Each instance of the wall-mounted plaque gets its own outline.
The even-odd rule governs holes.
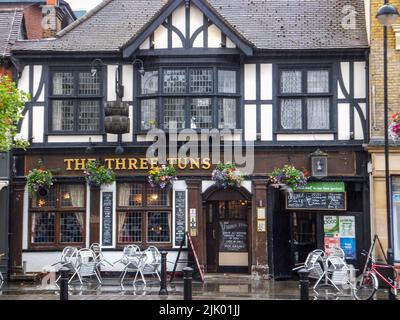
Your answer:
[[[102,212],[102,246],[112,246],[113,244],[113,193],[111,192],[103,192],[102,205],[103,203]]]
[[[175,191],[175,246],[180,246],[182,242],[185,238],[186,226],[186,219],[185,215],[186,209],[186,192],[184,191]],[[186,244],[183,245],[186,246]]]

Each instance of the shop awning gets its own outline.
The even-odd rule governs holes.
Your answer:
[[[345,187],[345,183],[343,182],[308,182],[306,186],[300,187],[294,190],[294,191],[299,192],[327,192],[342,193],[346,192]]]

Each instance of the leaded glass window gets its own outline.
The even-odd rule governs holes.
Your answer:
[[[211,69],[191,69],[190,72],[190,92],[193,93],[212,93],[213,91],[213,70]]]
[[[119,225],[118,234],[118,243],[125,244],[129,244],[133,243],[142,242],[142,234],[143,216],[142,212],[119,212],[118,217],[118,227]]]
[[[83,227],[84,229],[83,213],[81,212],[77,213],[73,212],[63,212],[61,214],[60,223],[61,243],[83,243]]]
[[[191,100],[191,110],[190,114],[191,118],[191,129],[207,129],[212,128],[212,103],[210,98],[195,98]]]
[[[169,212],[148,212],[147,236],[148,242],[170,242],[170,236],[171,216]]]
[[[99,101],[86,100],[80,102],[79,116],[79,126],[78,131],[98,131],[100,127],[100,108]]]
[[[53,95],[72,95],[74,91],[74,74],[71,72],[55,72],[53,75]]]
[[[164,129],[185,129],[185,98],[166,98],[164,104]]]
[[[173,70],[167,69],[169,70],[164,70],[163,89],[164,93],[186,93],[186,71],[185,69],[181,69]]]
[[[158,100],[154,99],[147,99],[141,101],[141,129],[144,130],[149,130],[155,128],[156,128],[157,122],[157,110]]]
[[[309,131],[326,131],[331,129],[331,103],[332,95],[330,85],[330,69],[312,69],[300,68],[291,70],[284,70],[280,72],[280,128],[284,130]]]
[[[218,89],[219,93],[235,93],[237,92],[237,88],[236,81],[237,75],[236,71],[226,70],[218,70]]]
[[[52,100],[52,124],[53,130],[58,131],[74,131],[74,120],[75,116],[74,100]]]
[[[219,98],[218,113],[218,128],[221,129],[235,129],[236,127],[236,121],[237,103],[236,99]]]
[[[79,94],[82,95],[99,95],[100,93],[100,84],[99,73],[97,73],[93,76],[90,72],[80,72],[79,75]]]
[[[141,93],[144,94],[154,94],[158,93],[158,88],[159,76],[158,78],[159,72],[157,71],[147,71],[149,72],[145,72],[141,79]]]

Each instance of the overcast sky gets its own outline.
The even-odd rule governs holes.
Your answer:
[[[73,10],[84,10],[88,11],[94,7],[98,4],[102,2],[102,0],[65,0],[69,3]]]

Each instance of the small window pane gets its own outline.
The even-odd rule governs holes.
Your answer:
[[[329,98],[308,98],[307,101],[307,105],[308,129],[329,129],[330,127]]]
[[[158,71],[147,71],[149,72],[145,72],[141,79],[141,93],[144,94],[154,94],[158,93]]]
[[[218,70],[218,89],[219,93],[237,93],[236,83],[236,79],[237,75],[236,76],[236,71],[222,70]]]
[[[171,221],[169,212],[148,212],[148,216],[147,239],[148,242],[170,242],[170,231]]]
[[[165,70],[164,72],[164,76],[163,87],[164,93],[186,93],[186,70],[181,69],[183,70]]]
[[[80,72],[79,75],[79,94],[82,95],[99,95],[100,93],[100,80],[99,73],[96,73],[96,75],[92,76],[91,72]]]
[[[125,243],[127,244],[137,242],[142,242],[142,212],[120,212],[118,215],[118,243]]]
[[[308,93],[329,93],[329,71],[325,70],[318,70],[314,71],[308,71],[307,74],[307,83]]]
[[[151,207],[157,206],[161,206],[166,207],[171,205],[170,202],[170,191],[165,189],[147,187],[147,205]]]
[[[55,213],[32,213],[31,230],[31,242],[35,244],[50,243],[55,243]]]
[[[191,111],[190,115],[191,119],[191,129],[207,129],[212,128],[212,104],[210,98],[196,98],[191,100]]]
[[[190,72],[190,92],[193,93],[212,93],[213,91],[213,70],[209,69],[191,69]]]
[[[185,98],[166,98],[164,105],[164,129],[185,129]]]
[[[72,95],[74,91],[74,76],[72,72],[57,72],[53,73],[53,94],[56,95]]]
[[[79,131],[98,131],[100,128],[100,105],[99,101],[87,101],[80,101],[79,118]]]
[[[218,128],[221,129],[235,129],[236,127],[236,99],[221,99],[223,98],[219,99],[218,112]]]
[[[118,196],[118,206],[122,207],[139,206],[139,207],[143,205],[143,184],[124,183],[120,184],[119,183]]]
[[[70,100],[54,100],[52,103],[52,127],[54,131],[74,131],[74,102]]]
[[[70,213],[62,212],[60,218],[60,234],[61,232],[60,241],[63,243],[83,243],[83,227],[84,229],[83,213]]]
[[[157,124],[157,100],[153,99],[147,99],[141,101],[141,129],[144,130],[149,130],[155,128]]]
[[[85,186],[80,184],[61,184],[60,189],[61,207],[66,207],[81,208],[85,207]]]
[[[47,196],[40,196],[36,194],[35,193],[32,197],[31,206],[33,208],[54,208],[56,205],[56,192],[54,187],[51,187],[48,191]]]
[[[302,93],[302,72],[297,70],[292,70],[288,71],[282,71],[281,76],[281,83],[280,85],[281,89],[281,93]]]
[[[281,102],[281,125],[283,129],[302,129],[302,101],[299,99],[283,99]]]

